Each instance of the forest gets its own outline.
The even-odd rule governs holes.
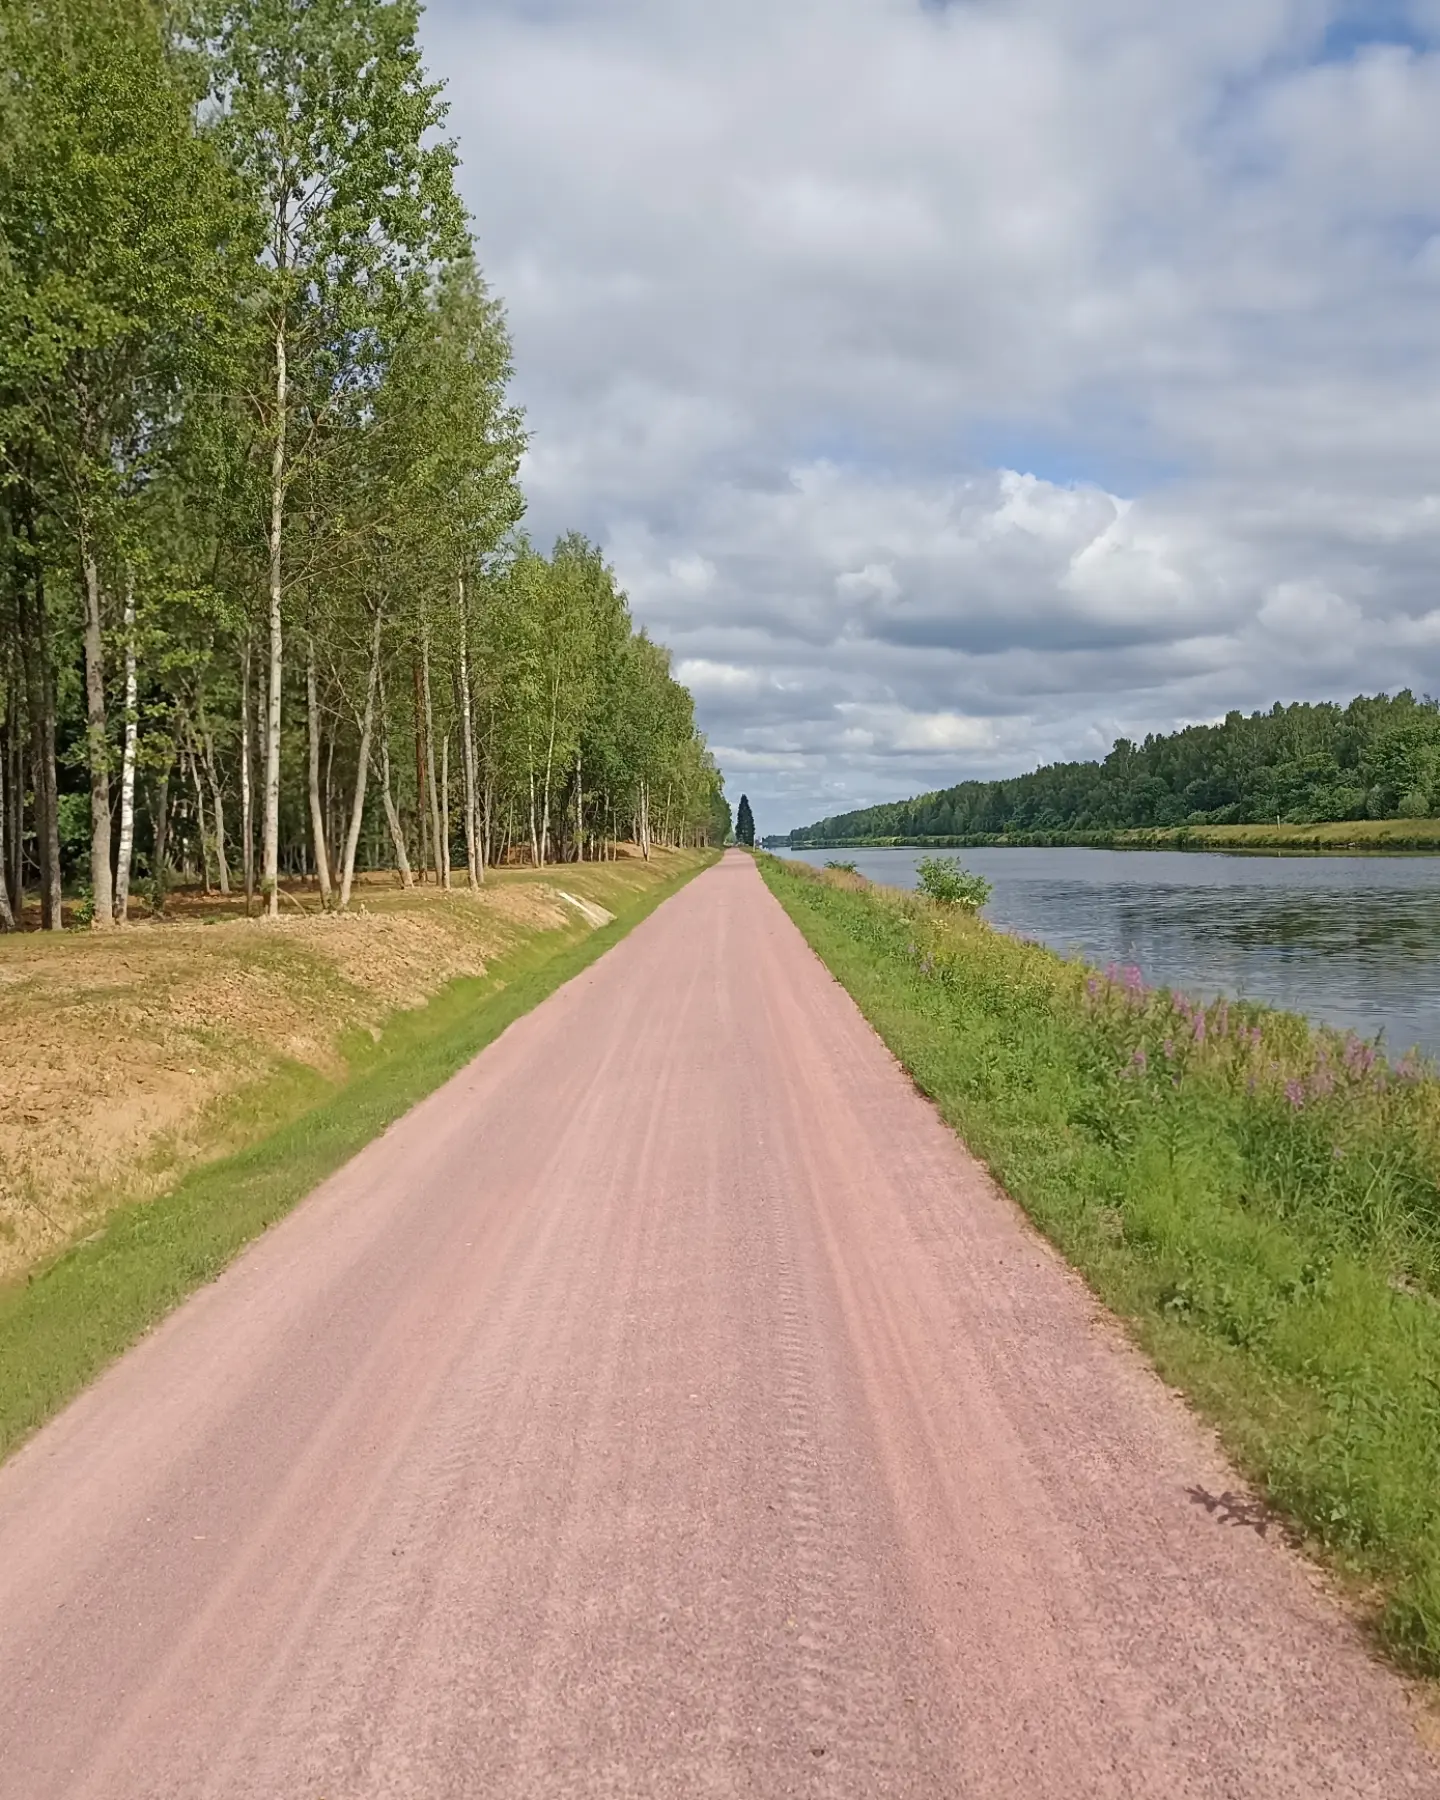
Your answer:
[[[413,0],[7,0],[0,21],[0,925],[82,923],[102,927],[164,910],[168,888],[187,883],[277,912],[287,879],[305,878],[326,906],[347,907],[358,871],[388,867],[402,883],[482,883],[491,864],[607,857],[615,846],[722,842],[730,824],[720,780],[665,650],[645,636],[597,547],[576,533],[540,549],[522,531],[524,420],[508,396],[512,357],[503,310],[478,268],[440,86],[425,74]]]
[[[998,781],[967,781],[937,792],[834,816],[790,834],[793,845],[937,837],[974,838],[1119,831],[1138,828],[1242,824],[1304,825],[1341,820],[1422,819],[1440,813],[1440,702],[1405,692],[1358,697],[1347,703],[1297,703],[1247,715],[1234,710],[1218,725],[1195,725],[1137,743],[1121,738],[1102,761],[1056,764]]]

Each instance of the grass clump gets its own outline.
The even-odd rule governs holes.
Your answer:
[[[1136,1334],[1161,1369],[1216,1424],[1235,1459],[1329,1560],[1375,1595],[1375,1626],[1393,1655],[1412,1669],[1440,1676],[1440,1081],[1415,1057],[1389,1062],[1370,1044],[1283,1013],[1221,1000],[1209,1006],[1146,984],[1138,968],[1097,971],[990,928],[961,910],[882,888],[855,888],[801,865],[764,859],[762,873],[801,929],[947,1120]]]

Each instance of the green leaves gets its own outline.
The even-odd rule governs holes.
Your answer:
[[[264,225],[263,260],[273,304],[292,312],[292,326],[323,325],[336,335],[376,330],[425,285],[436,262],[468,253],[464,214],[453,186],[454,148],[432,137],[446,115],[438,84],[426,82],[416,39],[418,7],[409,0],[233,0],[217,8],[211,36],[219,108],[216,135],[249,190]]]

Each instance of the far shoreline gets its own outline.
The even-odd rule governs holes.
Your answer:
[[[765,848],[780,851],[911,849],[954,850],[985,848],[1086,848],[1120,850],[1167,850],[1261,854],[1440,855],[1440,819],[1343,821],[1278,827],[1255,824],[1145,827],[1111,831],[1054,831],[907,837],[766,839]]]

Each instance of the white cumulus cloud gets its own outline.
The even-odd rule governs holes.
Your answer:
[[[1106,748],[1110,739],[1287,698],[1345,696],[1361,687],[1440,685],[1440,188],[1440,5],[1421,0],[1216,0],[1200,9],[1135,0],[632,0],[439,0],[424,25],[431,66],[446,77],[484,264],[509,307],[533,443],[525,473],[537,536],[575,525],[603,541],[644,620],[672,646],[731,784],[749,790],[763,831],[849,805]]]

